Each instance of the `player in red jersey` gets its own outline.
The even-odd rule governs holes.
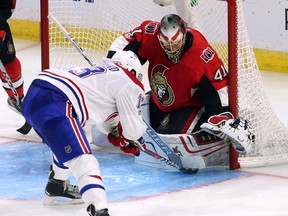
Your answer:
[[[0,76],[4,90],[8,93],[8,104],[10,108],[20,113],[20,102],[24,95],[23,82],[21,68],[21,64],[16,55],[13,39],[9,25],[7,21],[11,16],[16,6],[16,0],[1,0],[0,7],[0,59],[2,62],[8,75],[8,77],[0,70]],[[16,93],[11,90],[9,83],[11,80],[13,87],[16,91]],[[17,102],[18,98],[20,101]]]
[[[174,14],[170,14],[162,18],[162,22],[152,21],[144,21],[141,25],[117,38],[111,46],[107,57],[112,57],[115,52],[120,49],[134,51],[140,58],[143,64],[149,60],[148,77],[151,89],[151,96],[152,98],[150,106],[151,117],[151,123],[154,129],[160,133],[189,133],[199,130],[201,124],[207,121],[210,116],[218,114],[228,110],[228,74],[221,60],[202,34],[198,31],[187,27],[186,23],[178,16]],[[201,116],[200,120],[197,119]]]
[[[184,20],[176,14],[168,14],[162,18],[161,22],[148,20],[145,21],[131,31],[125,33],[119,37],[113,42],[107,55],[108,59],[112,57],[117,50],[130,50],[137,54],[142,64],[149,62],[148,71],[148,78],[151,89],[150,112],[150,123],[157,133],[166,134],[188,134],[203,133],[207,132],[222,139],[228,135],[234,139],[240,136],[237,134],[240,126],[242,135],[245,139],[237,140],[241,145],[235,145],[237,151],[244,154],[250,150],[255,138],[251,131],[251,127],[246,120],[238,119],[234,125],[234,117],[229,111],[228,84],[228,73],[216,52],[203,35],[195,29],[189,28]],[[234,127],[233,133],[229,135],[230,129]]]

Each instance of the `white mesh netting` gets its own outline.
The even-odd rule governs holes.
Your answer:
[[[163,16],[169,13],[178,13],[174,5],[163,7],[154,4],[152,0],[100,0],[87,2],[83,0],[49,0],[49,13],[55,16],[80,46],[95,63],[102,64],[102,59],[107,53],[109,47],[113,40],[123,32],[129,31],[145,20],[156,20],[160,21]],[[252,153],[244,157],[240,157],[239,161],[242,167],[259,166],[287,162],[288,160],[288,130],[274,114],[265,93],[261,77],[249,38],[245,23],[245,19],[243,11],[242,0],[234,0],[237,4],[237,47],[238,45],[237,82],[238,94],[237,98],[239,116],[249,120],[253,126],[256,136],[256,140],[255,147]],[[187,0],[187,4],[185,14],[183,18],[191,25],[195,26],[205,35],[207,39],[214,47],[228,69],[228,51],[227,2],[215,0],[199,0],[197,6],[191,8]],[[89,65],[86,61],[65,37],[54,24],[50,23],[49,28],[50,66],[63,69],[68,69],[76,65]],[[196,19],[196,25],[192,20]]]

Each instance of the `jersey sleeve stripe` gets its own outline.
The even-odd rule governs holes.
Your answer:
[[[84,154],[90,153],[90,151],[87,145],[89,145],[89,143],[85,142],[85,137],[82,135],[78,125],[75,119],[75,118],[72,117],[72,107],[71,103],[67,103],[66,114],[69,118],[71,125],[73,129],[77,139],[82,149]]]

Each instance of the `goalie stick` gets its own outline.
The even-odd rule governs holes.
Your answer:
[[[183,172],[192,174],[198,172],[198,168],[183,168],[182,162],[180,157],[173,152],[167,145],[157,134],[145,120],[143,119],[147,126],[147,130],[146,131],[147,133],[153,140],[162,150],[167,156],[170,159],[167,159],[149,150],[143,150],[141,147],[140,149],[151,156],[164,162],[169,165],[174,167]],[[62,25],[57,19],[56,17],[50,14],[48,17],[59,29],[65,36],[74,46],[77,50],[91,66],[95,65],[92,61],[87,55],[84,51],[70,35]]]
[[[20,103],[21,103],[18,93],[15,87],[14,87],[9,75],[6,70],[1,60],[0,61],[0,68],[13,94],[16,101],[16,105],[20,107]],[[18,129],[16,130],[20,133],[24,135],[28,134],[30,131],[32,127],[31,126],[26,120],[24,124],[24,125]]]

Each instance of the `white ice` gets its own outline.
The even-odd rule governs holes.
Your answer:
[[[170,193],[165,193],[149,197],[141,198],[132,201],[118,202],[111,202],[109,208],[112,216],[188,216],[196,215],[215,216],[225,215],[244,216],[269,216],[288,215],[288,164],[275,166],[250,169],[244,170],[250,173],[248,176],[217,183]],[[0,215],[7,216],[86,216],[85,205],[73,206],[48,207],[43,205],[41,200],[12,200],[4,198],[0,198]],[[288,74],[262,72],[265,89],[275,112],[282,122],[287,126],[288,124]],[[40,71],[40,44],[35,42],[19,40],[16,41],[17,54],[22,64],[26,90],[34,76]],[[24,137],[15,131],[25,121],[7,107],[6,103],[7,97],[3,89],[0,89],[1,112],[0,113],[0,144],[23,138]],[[33,131],[24,139],[35,141],[41,141]],[[0,190],[6,186],[1,184]],[[6,178],[0,173],[1,178]],[[165,184],[165,178],[162,183]]]

